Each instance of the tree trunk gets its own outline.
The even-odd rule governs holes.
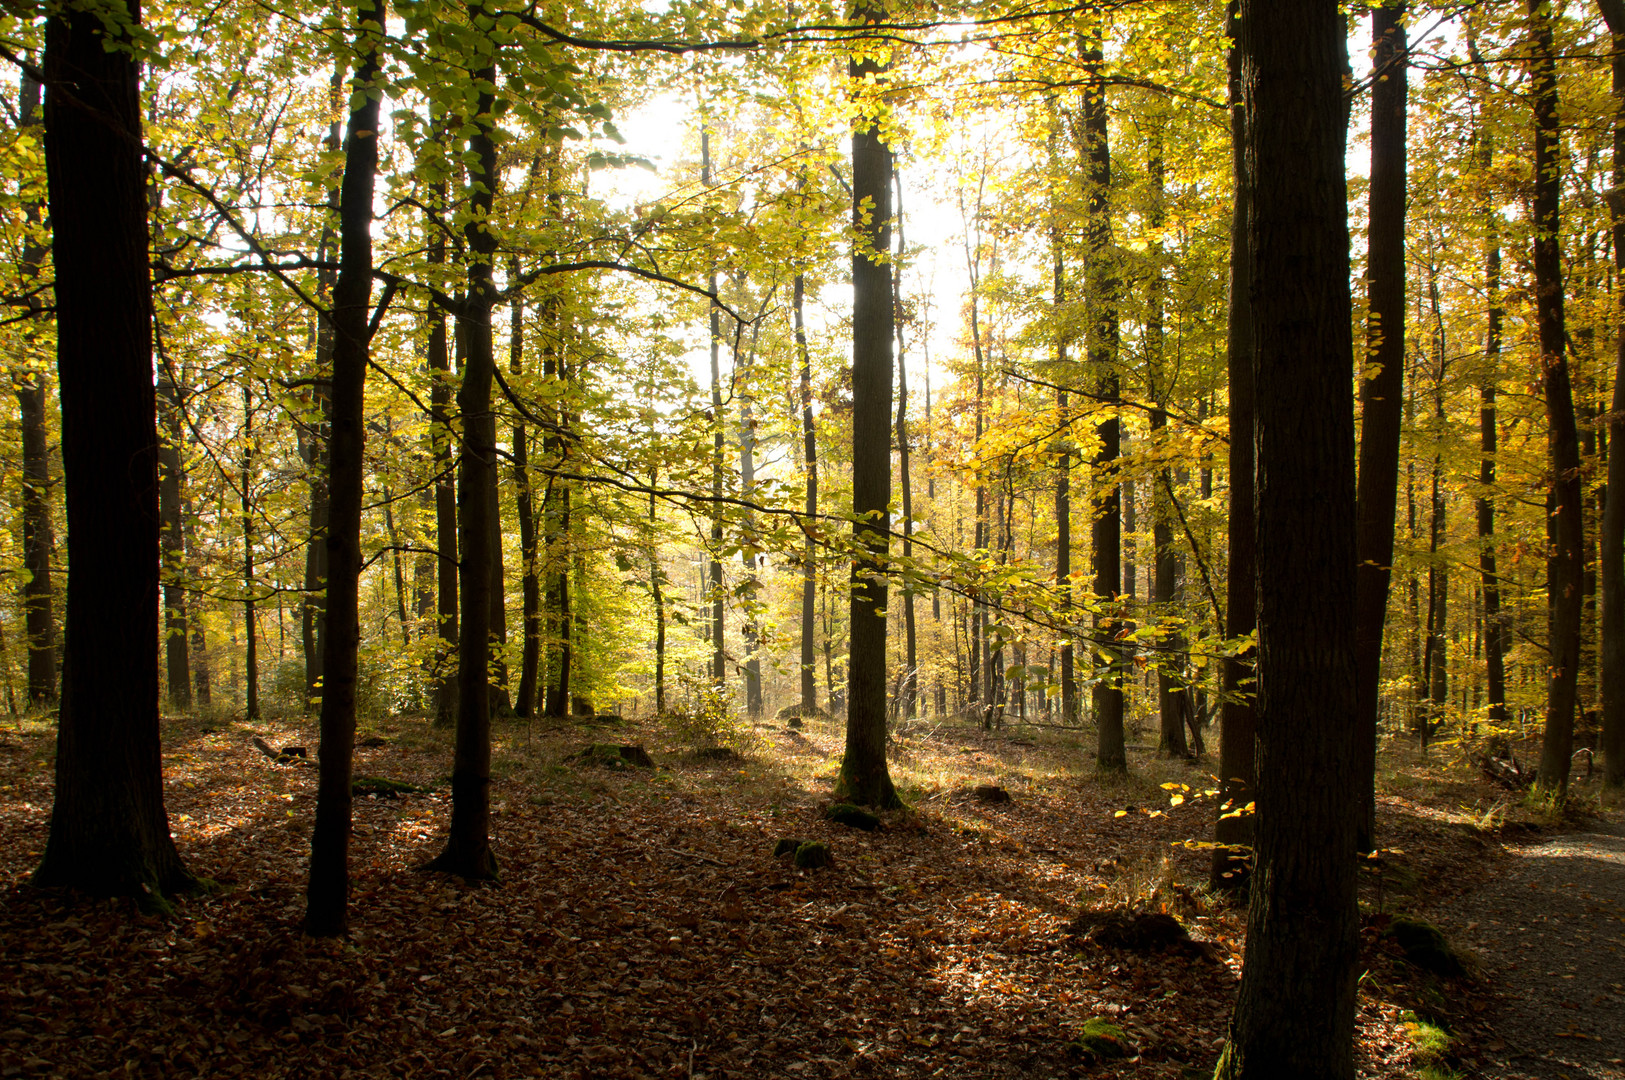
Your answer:
[[[1078,706],[1074,667],[1073,633],[1070,613],[1073,605],[1070,474],[1072,465],[1068,392],[1065,387],[1068,376],[1067,344],[1063,335],[1057,331],[1055,354],[1057,372],[1056,406],[1058,414],[1057,427],[1061,434],[1057,441],[1058,455],[1056,467],[1055,517],[1057,534],[1056,579],[1058,595],[1057,620],[1065,628],[1059,647],[1059,662],[1061,689],[1061,724],[1069,728],[1078,723]],[[1052,228],[1051,239],[1053,262],[1053,302],[1056,309],[1060,309],[1065,300],[1065,276],[1064,251],[1060,228]]]
[[[435,680],[435,728],[448,728],[456,723],[459,697],[458,672],[459,609],[456,486],[453,465],[453,438],[450,425],[452,399],[450,350],[447,339],[446,314],[431,298],[429,302],[428,364],[432,378],[430,399],[432,452],[436,478],[434,489],[436,517],[436,630],[439,641],[434,664]],[[426,217],[428,260],[432,267],[444,264],[446,252],[445,236],[438,221],[431,215]],[[443,209],[446,205],[446,186],[442,182],[435,187],[436,203]]]
[[[523,417],[515,419],[512,431],[513,474],[516,494],[516,513],[520,536],[523,642],[520,680],[513,710],[517,716],[530,718],[536,711],[542,632],[541,592],[532,486],[528,465],[527,431]],[[524,336],[523,331],[523,303],[515,296],[510,306],[510,371],[516,378],[523,373]],[[510,277],[517,278],[518,265],[516,260],[510,270]]]
[[[453,810],[446,848],[424,868],[452,873],[470,880],[495,878],[498,869],[489,842],[490,730],[490,650],[492,573],[490,473],[495,469],[495,422],[491,398],[494,375],[492,312],[496,298],[492,267],[498,239],[487,227],[499,179],[494,139],[496,68],[489,63],[471,73],[479,89],[468,149],[470,217],[463,232],[469,255],[467,295],[462,318],[466,331],[466,359],[457,398],[464,425],[458,460],[458,533],[461,546],[460,605],[462,646],[459,650],[459,695],[452,782]],[[490,19],[483,0],[468,4],[470,22]]]
[[[44,299],[32,293],[27,302],[33,317],[24,325],[25,359],[13,370],[13,385],[19,408],[23,457],[21,493],[24,567],[28,575],[21,594],[25,617],[29,703],[35,707],[52,705],[57,699],[57,647],[50,561],[55,539],[51,511],[45,362],[38,351],[39,321],[43,316]],[[19,269],[22,280],[30,285],[39,279],[48,251],[43,242],[45,207],[33,200],[23,208],[29,232],[22,245]],[[23,128],[40,126],[40,83],[25,72],[21,76],[19,119]],[[167,568],[170,536],[169,517],[163,519]],[[172,474],[166,458],[162,462],[165,480]],[[183,691],[179,704],[189,704],[190,694]],[[166,618],[166,633],[174,633]],[[167,448],[160,446],[161,459]]]
[[[852,135],[853,275],[853,489],[854,537],[863,554],[853,559],[851,583],[846,741],[835,795],[852,802],[882,808],[901,806],[890,777],[885,756],[887,687],[887,560],[889,552],[891,465],[892,346],[895,316],[887,256],[890,252],[892,151],[884,141],[873,101],[861,100]],[[849,77],[858,95],[873,92],[867,85],[881,76],[883,68],[871,55],[849,60]],[[873,0],[857,0],[853,17],[860,23],[885,21],[884,5]]]
[[[1093,691],[1093,703],[1098,732],[1097,768],[1111,772],[1126,772],[1122,649],[1110,643],[1120,628],[1118,591],[1121,584],[1121,489],[1117,472],[1121,428],[1119,416],[1112,410],[1096,425],[1099,444],[1093,463],[1094,512],[1091,534],[1094,565],[1093,591],[1100,609],[1093,620],[1097,655],[1103,652],[1111,659],[1097,660],[1098,678]],[[1096,373],[1099,397],[1108,403],[1115,402],[1121,390],[1117,361],[1119,334],[1111,220],[1111,164],[1105,84],[1101,77],[1102,45],[1097,29],[1084,44],[1081,59],[1088,76],[1081,107],[1081,150],[1088,194],[1088,253],[1086,270],[1090,285],[1088,325],[1090,362]]]
[[[163,585],[167,695],[172,707],[189,710],[192,700],[188,640],[185,541],[182,516],[181,419],[182,399],[165,365],[160,368],[158,383],[159,406],[163,433],[159,446],[161,544],[164,574]],[[28,462],[28,416],[24,412],[25,476]],[[33,694],[33,671],[31,662],[29,692]],[[27,535],[27,504],[25,500],[25,540]]]
[[[804,564],[802,568],[800,670],[800,699],[803,716],[817,711],[815,669],[815,599],[817,572],[817,545],[813,537],[818,511],[818,482],[817,447],[813,413],[813,398],[810,354],[804,329],[804,274],[798,273],[794,279],[792,300],[796,347],[800,366],[801,419],[806,480]]]
[[[251,489],[254,449],[253,408],[246,372],[242,389],[245,444],[242,457],[239,495],[243,548],[244,619],[246,636],[245,657],[246,684],[244,720],[250,724],[260,720],[258,667],[258,640],[256,610],[256,574],[254,552],[254,528]]]
[[[1604,758],[1603,783],[1609,787],[1625,785],[1625,318],[1616,330],[1616,362],[1608,429],[1608,456],[1606,498],[1601,526],[1602,648],[1602,749]],[[1613,182],[1616,193],[1625,185],[1625,0],[1600,0],[1599,4],[1612,36],[1612,91],[1617,102],[1613,136]],[[1625,314],[1625,211],[1625,209],[1618,194],[1609,202],[1619,310]]]
[[[723,574],[720,555],[723,537],[721,509],[724,444],[720,374],[720,309],[713,300],[709,307],[711,412],[710,419],[713,433],[711,534],[711,548],[709,556],[710,632],[712,653],[711,677],[714,690],[720,694],[726,687],[726,633]],[[701,123],[701,183],[706,189],[712,186],[709,130]],[[714,264],[707,282],[709,291],[715,297],[718,293],[718,278]]]
[[[1561,792],[1567,790],[1576,702],[1583,595],[1584,525],[1577,427],[1567,359],[1559,212],[1561,173],[1555,54],[1549,10],[1544,0],[1528,0],[1532,28],[1531,91],[1535,127],[1533,216],[1535,229],[1533,261],[1534,290],[1548,424],[1548,464],[1550,485],[1547,525],[1549,548],[1547,565],[1549,668],[1546,725],[1537,783],[1543,790]]]
[[[67,597],[64,671],[55,764],[55,794],[45,852],[33,880],[38,886],[70,886],[101,895],[130,895],[150,907],[193,884],[174,847],[163,799],[159,733],[158,640],[160,564],[156,413],[153,377],[146,188],[139,103],[139,66],[127,39],[141,19],[138,2],[127,4],[130,23],[114,37],[96,10],[61,9],[47,18],[44,69],[47,86],[73,88],[72,95],[51,90],[45,102],[45,149],[54,269],[69,577]]]
[[[305,921],[306,931],[323,937],[347,932],[348,866],[358,665],[360,544],[365,458],[364,393],[370,346],[368,334],[373,263],[371,229],[378,156],[377,130],[383,91],[376,86],[386,13],[382,0],[357,0],[357,35],[364,43],[344,142],[345,159],[340,198],[340,266],[333,294],[332,424],[329,445],[329,517],[327,535],[326,631],[318,759],[317,798]]]
[[[893,275],[894,330],[896,335],[898,384],[897,388],[896,438],[898,447],[902,508],[902,552],[905,563],[913,558],[912,529],[913,504],[910,471],[910,452],[907,419],[907,378],[903,332],[904,312],[902,301],[902,261],[906,253],[902,216],[902,183],[900,175],[894,169],[894,183],[896,192],[897,260]],[[913,585],[905,585],[902,589],[904,624],[904,672],[902,688],[901,717],[907,721],[915,717],[918,692],[918,664]]]
[[[1373,58],[1378,75],[1372,89],[1371,175],[1368,246],[1368,317],[1364,363],[1378,365],[1376,375],[1360,378],[1361,422],[1357,499],[1356,640],[1357,769],[1361,795],[1357,844],[1363,852],[1375,848],[1375,773],[1381,656],[1393,557],[1405,357],[1405,269],[1407,48],[1404,25],[1406,0],[1392,0],[1372,8]]]
[[[1224,634],[1234,643],[1256,629],[1256,573],[1254,511],[1254,336],[1251,305],[1251,271],[1248,234],[1253,202],[1253,186],[1247,164],[1248,116],[1243,90],[1239,0],[1229,0],[1229,83],[1234,191],[1231,232],[1228,310],[1228,355],[1230,507],[1227,532],[1229,560]],[[1243,888],[1249,880],[1254,829],[1256,697],[1252,682],[1254,650],[1224,660],[1220,712],[1220,792],[1210,884],[1215,891]]]
[[[1355,761],[1355,508],[1354,417],[1348,379],[1353,361],[1344,149],[1346,28],[1340,7],[1328,0],[1244,0],[1242,7],[1243,82],[1248,110],[1247,165],[1254,187],[1249,239],[1255,355],[1256,522],[1258,649],[1256,845],[1244,968],[1227,1045],[1215,1075],[1227,1078],[1319,1077],[1352,1080],[1358,939],[1355,844],[1359,799]]]

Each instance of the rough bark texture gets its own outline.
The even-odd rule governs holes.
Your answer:
[[[1253,340],[1248,232],[1252,201],[1246,158],[1247,114],[1241,83],[1239,0],[1231,0],[1229,13],[1232,44],[1229,56],[1232,154],[1235,194],[1231,225],[1230,282],[1228,302],[1229,466],[1230,494],[1228,529],[1229,566],[1226,605],[1225,637],[1235,640],[1255,630],[1254,437]],[[1215,890],[1239,889],[1248,882],[1254,817],[1244,809],[1253,802],[1256,773],[1253,653],[1226,659],[1222,672],[1223,699],[1220,706],[1220,790],[1210,882]]]
[[[1531,95],[1535,126],[1533,215],[1535,230],[1533,259],[1534,291],[1548,425],[1548,639],[1550,651],[1546,725],[1538,782],[1547,791],[1564,791],[1568,783],[1579,666],[1585,547],[1578,435],[1567,357],[1559,217],[1561,170],[1554,43],[1549,11],[1545,0],[1528,0],[1532,36]]]
[[[340,265],[333,297],[334,345],[329,475],[330,513],[326,539],[328,574],[325,610],[327,619],[318,757],[318,784],[305,924],[312,935],[339,935],[347,930],[348,869],[359,640],[360,535],[365,465],[364,390],[370,347],[368,332],[373,261],[370,233],[378,158],[377,133],[382,91],[376,88],[385,11],[382,0],[359,0],[356,11],[358,35],[365,47],[353,90],[362,95],[349,116],[345,140],[345,160],[340,199]]]
[[[851,580],[849,682],[845,750],[836,790],[838,797],[877,808],[901,805],[890,778],[885,755],[887,672],[886,622],[888,534],[890,530],[893,306],[890,269],[885,260],[890,248],[892,154],[874,118],[871,104],[865,101],[852,135],[853,250],[853,488],[854,538],[868,553],[853,560]],[[848,74],[854,83],[872,82],[883,70],[872,58],[851,61]],[[884,21],[884,7],[876,3],[859,4],[855,10],[858,22]]]
[[[1353,362],[1344,152],[1346,27],[1338,5],[1330,0],[1245,0],[1242,6],[1243,84],[1249,115],[1247,170],[1255,185],[1249,234],[1252,265],[1251,303],[1255,338],[1256,549],[1258,562],[1257,820],[1245,963],[1227,1047],[1217,1075],[1244,1078],[1318,1077],[1352,1080],[1358,926],[1356,899],[1354,729],[1355,488],[1353,410],[1348,378]]]
[[[489,843],[490,727],[489,641],[491,625],[491,515],[495,509],[490,476],[495,467],[495,422],[491,399],[494,374],[492,315],[496,295],[492,269],[497,237],[486,229],[498,180],[493,134],[496,75],[494,64],[488,62],[472,74],[481,87],[468,144],[471,216],[464,233],[469,252],[468,291],[462,320],[466,329],[466,354],[457,402],[464,421],[458,460],[458,529],[461,548],[460,605],[462,647],[459,651],[459,696],[452,781],[453,810],[446,848],[425,869],[445,871],[471,880],[494,878],[498,867]],[[468,5],[471,22],[489,18],[483,2]]]
[[[1357,502],[1356,641],[1357,770],[1361,794],[1357,843],[1364,852],[1375,847],[1375,777],[1381,655],[1393,554],[1405,358],[1405,302],[1406,122],[1407,74],[1404,0],[1373,7],[1373,61],[1378,74],[1372,88],[1371,166],[1368,248],[1369,309],[1363,367],[1377,366],[1374,374],[1360,378],[1361,424]]]
[[[47,19],[44,70],[47,86],[73,89],[47,94],[45,148],[53,245],[69,576],[66,613],[66,650],[55,767],[55,795],[46,849],[33,881],[40,886],[74,886],[93,893],[133,895],[148,903],[193,885],[172,841],[162,793],[159,728],[158,641],[160,562],[155,389],[152,374],[151,305],[137,61],[125,47],[107,48],[103,22],[93,9],[62,9]],[[132,0],[127,7],[132,23],[139,24],[140,6]]]
[[[1602,592],[1601,665],[1603,778],[1606,786],[1625,785],[1625,287],[1618,298],[1622,324],[1616,328],[1616,366],[1608,426],[1609,446],[1606,498],[1601,526],[1600,571]],[[1612,90],[1617,102],[1613,138],[1613,183],[1617,192],[1625,185],[1625,0],[1599,0],[1613,41]],[[1619,278],[1625,279],[1625,209],[1617,195],[1610,205],[1615,267]]]

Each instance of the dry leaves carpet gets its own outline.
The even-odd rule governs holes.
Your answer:
[[[51,729],[32,723],[0,738],[0,1061],[4,1076],[841,1077],[1207,1076],[1219,1051],[1239,972],[1245,913],[1203,894],[1208,852],[1176,845],[1207,836],[1211,803],[1171,806],[1161,780],[1206,786],[1205,767],[1135,756],[1130,780],[1095,778],[1087,744],[1062,732],[991,738],[969,727],[919,727],[897,740],[893,769],[912,808],[868,834],[823,821],[842,738],[833,723],[759,727],[756,753],[719,763],[676,752],[655,728],[499,725],[492,794],[501,883],[477,887],[414,869],[437,852],[449,812],[449,738],[412,719],[377,726],[385,745],[357,749],[357,773],[420,784],[429,791],[357,800],[353,849],[353,936],[345,942],[311,940],[299,932],[316,771],[272,762],[248,745],[250,735],[316,747],[310,727],[248,727],[165,721],[166,800],[182,858],[220,890],[180,902],[175,919],[143,917],[129,904],[32,889],[26,882],[43,846],[51,796]],[[1492,870],[1500,848],[1418,797],[1384,799],[1385,835],[1396,838],[1380,903],[1426,907]],[[1362,1068],[1367,1075],[1409,1075],[1410,1047],[1399,1013],[1424,986],[1369,929],[1360,1025]],[[1082,904],[1129,903],[1176,912],[1214,957],[1122,952],[1081,943],[1064,932]],[[1129,1060],[1093,1060],[1068,1045],[1095,1015],[1119,1025],[1139,1051]],[[606,771],[575,758],[589,741],[645,744],[658,768]],[[834,865],[806,872],[772,856],[775,840],[787,836],[830,843]],[[970,798],[970,786],[1003,784],[1014,801],[992,806]],[[1434,800],[1447,807],[1485,793],[1450,791]],[[1471,1023],[1472,994],[1447,996]]]

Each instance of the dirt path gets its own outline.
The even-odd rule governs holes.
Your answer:
[[[1453,938],[1476,953],[1501,997],[1492,1024],[1499,1038],[1476,1049],[1484,1064],[1474,1075],[1497,1080],[1625,1080],[1625,830],[1616,814],[1590,832],[1570,834],[1518,849],[1507,872],[1455,906],[1448,928]]]

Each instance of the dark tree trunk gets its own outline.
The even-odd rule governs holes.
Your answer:
[[[726,633],[723,573],[720,555],[723,537],[721,509],[724,442],[720,372],[720,311],[716,302],[709,304],[711,422],[713,438],[711,495],[712,499],[708,589],[710,596],[711,681],[716,692],[723,692],[726,685]],[[701,123],[701,183],[706,189],[712,186],[709,130]],[[707,282],[712,297],[718,295],[718,278],[714,264]]]
[[[244,620],[246,638],[245,651],[245,722],[257,722],[260,718],[258,667],[258,639],[256,609],[256,593],[257,589],[254,550],[255,536],[251,486],[254,461],[253,405],[246,373],[242,390],[245,444],[242,457],[239,494],[243,548]]]
[[[1549,8],[1544,0],[1528,0],[1532,27],[1531,92],[1535,126],[1533,215],[1535,231],[1533,259],[1534,290],[1548,424],[1548,465],[1550,486],[1547,525],[1549,548],[1547,567],[1549,667],[1546,722],[1538,784],[1547,791],[1567,790],[1578,680],[1585,548],[1578,434],[1567,359],[1559,211],[1561,172],[1555,53]]]
[[[523,417],[514,421],[512,433],[513,474],[516,494],[516,513],[520,533],[523,645],[521,657],[521,674],[513,711],[520,717],[530,717],[536,712],[542,631],[541,594],[533,494],[528,465],[528,435]],[[523,373],[523,304],[516,296],[510,304],[510,370],[516,378]],[[517,277],[517,261],[510,270],[510,276]]]
[[[1243,83],[1248,109],[1247,172],[1254,182],[1250,238],[1252,319],[1255,337],[1256,550],[1258,573],[1257,819],[1245,963],[1227,1045],[1215,1075],[1230,1078],[1319,1077],[1352,1080],[1358,939],[1355,845],[1359,787],[1355,771],[1355,468],[1353,403],[1348,384],[1353,360],[1345,166],[1346,23],[1338,5],[1327,0],[1245,0],[1242,7]]]
[[[1357,771],[1361,796],[1357,844],[1363,852],[1375,847],[1375,774],[1381,655],[1393,556],[1405,356],[1405,267],[1407,51],[1404,24],[1406,0],[1391,0],[1372,9],[1373,57],[1378,76],[1372,87],[1371,175],[1368,246],[1368,305],[1365,364],[1379,367],[1374,377],[1360,379],[1361,421],[1357,501],[1356,640]]]
[[[458,531],[461,548],[460,605],[462,646],[459,650],[459,695],[452,783],[452,818],[446,848],[424,868],[448,872],[470,880],[495,878],[498,866],[489,844],[490,727],[491,535],[491,473],[495,468],[495,422],[491,398],[494,375],[492,312],[497,297],[492,272],[497,239],[487,228],[498,180],[496,150],[493,138],[496,72],[490,64],[472,72],[479,88],[468,153],[470,217],[463,232],[469,255],[467,296],[465,300],[466,356],[457,401],[464,422],[458,462]],[[489,19],[483,0],[467,5],[471,21]]]
[[[806,483],[804,565],[802,569],[800,694],[801,708],[804,715],[817,711],[815,643],[815,599],[817,575],[817,547],[812,535],[818,512],[818,470],[810,355],[804,328],[804,274],[797,273],[793,286],[793,311],[795,339],[800,368],[799,376],[802,431]]]
[[[894,170],[894,184],[896,193],[897,261],[893,275],[894,326],[897,352],[897,402],[896,425],[903,520],[902,525],[902,552],[905,563],[913,558],[912,527],[913,505],[910,471],[910,452],[907,419],[908,392],[903,331],[904,315],[902,300],[902,261],[906,253],[902,216],[902,184],[900,174]],[[901,716],[906,720],[914,719],[918,692],[918,659],[913,587],[907,584],[903,589],[904,641],[905,669],[902,688]]]
[[[1070,472],[1072,465],[1070,430],[1069,395],[1065,387],[1069,376],[1066,339],[1058,331],[1055,347],[1057,375],[1056,403],[1062,436],[1057,440],[1055,511],[1057,535],[1056,580],[1058,594],[1058,621],[1066,628],[1059,647],[1059,664],[1061,687],[1061,724],[1068,728],[1078,723],[1078,705],[1074,666],[1073,634],[1070,613],[1073,605]],[[1063,243],[1059,228],[1054,228],[1051,235],[1053,262],[1053,302],[1058,311],[1065,301],[1065,271]]]
[[[866,552],[852,561],[846,741],[836,794],[852,802],[884,808],[902,805],[890,778],[885,755],[887,687],[886,579],[890,524],[893,303],[890,268],[885,260],[890,250],[892,151],[884,141],[871,103],[862,103],[852,136],[853,272],[853,488],[854,538]],[[870,56],[849,62],[849,78],[856,87],[880,77],[883,67]],[[861,23],[885,21],[884,4],[861,0],[854,7],[854,19]]]
[[[166,366],[159,369],[158,392],[163,433],[159,448],[161,547],[163,555],[163,581],[166,669],[168,698],[173,708],[190,709],[192,699],[188,641],[185,540],[182,515],[182,473],[180,451],[183,439],[180,410],[183,406],[180,395]],[[24,423],[26,472],[28,427],[26,413]]]
[[[1608,427],[1608,455],[1606,496],[1601,529],[1602,626],[1601,630],[1603,783],[1607,786],[1625,785],[1625,318],[1616,330],[1616,365]],[[1613,136],[1613,182],[1616,193],[1625,187],[1625,0],[1600,0],[1599,4],[1612,36],[1612,90],[1617,103]],[[1625,268],[1625,208],[1616,194],[1610,205],[1618,307],[1625,314]],[[1486,588],[1486,626],[1490,621]]]
[[[501,523],[500,474],[494,457],[487,478],[489,549],[491,556],[491,603],[489,645],[489,675],[491,682],[491,700],[493,715],[510,717],[513,712],[508,686],[508,672],[506,660],[507,626],[505,561]],[[494,364],[494,311],[492,317],[493,359]],[[493,428],[493,456],[495,437]]]
[[[1094,459],[1092,545],[1094,564],[1093,592],[1101,609],[1093,620],[1097,654],[1104,653],[1111,658],[1096,661],[1101,670],[1093,691],[1093,707],[1098,731],[1097,767],[1103,771],[1126,772],[1122,649],[1110,643],[1120,628],[1118,591],[1122,581],[1121,541],[1122,523],[1121,488],[1117,474],[1121,426],[1119,417],[1112,411],[1096,426],[1099,445]],[[1082,95],[1080,140],[1088,197],[1088,253],[1086,271],[1090,283],[1088,325],[1090,362],[1097,374],[1099,397],[1113,403],[1121,392],[1117,363],[1119,332],[1116,271],[1111,250],[1111,167],[1105,82],[1100,77],[1103,45],[1096,30],[1083,46],[1081,60],[1090,77]]]
[[[1229,0],[1229,93],[1231,113],[1232,161],[1235,194],[1231,225],[1228,342],[1229,423],[1228,466],[1230,481],[1228,536],[1229,563],[1224,634],[1234,642],[1256,629],[1256,571],[1254,515],[1254,339],[1251,305],[1251,273],[1248,233],[1253,200],[1246,155],[1248,117],[1242,84],[1239,0]],[[1255,798],[1255,690],[1252,651],[1223,661],[1220,713],[1220,791],[1210,883],[1214,890],[1237,890],[1249,881],[1254,818],[1250,808]]]
[[[13,384],[19,407],[23,461],[21,492],[24,566],[28,575],[22,590],[27,652],[28,700],[32,706],[48,706],[57,700],[57,647],[50,561],[55,539],[51,514],[46,379],[43,356],[38,353],[38,321],[43,318],[44,300],[35,294],[27,301],[33,317],[24,327],[25,361],[14,369]],[[32,200],[23,208],[29,232],[22,246],[19,270],[23,281],[31,284],[39,279],[48,251],[43,242],[44,206]],[[21,77],[19,120],[23,128],[40,126],[40,82],[25,73]],[[166,566],[171,535],[178,539],[178,507],[174,534],[167,516],[163,518]],[[167,459],[163,459],[164,480],[172,474]],[[189,704],[190,696],[184,689],[178,704]],[[173,452],[172,448],[160,445],[160,455]],[[166,633],[173,635],[173,627],[166,617]],[[166,584],[166,613],[171,592]],[[186,641],[181,637],[182,658]]]
[[[435,728],[451,727],[456,722],[458,701],[458,555],[456,489],[453,460],[451,363],[446,327],[446,314],[431,298],[428,309],[429,329],[426,356],[432,380],[430,401],[432,454],[436,477],[434,492],[436,518],[436,629],[439,642],[434,664],[435,684]],[[429,264],[443,265],[446,253],[445,236],[432,214],[426,218]],[[436,203],[443,209],[446,204],[446,189],[443,183],[436,186]]]
[[[190,655],[193,671],[194,699],[199,706],[211,704],[212,680],[207,639],[203,623],[202,600],[200,596],[190,606],[188,611],[191,634],[191,646]],[[186,498],[183,503],[183,532],[185,536],[188,573],[195,579],[200,575],[201,570],[196,533],[196,517],[192,512],[192,499]]]
[[[55,792],[47,843],[33,882],[40,886],[72,886],[97,894],[130,895],[149,905],[194,885],[172,841],[163,798],[159,732],[158,639],[160,568],[156,404],[153,378],[146,186],[139,104],[139,66],[126,40],[112,41],[96,10],[62,9],[47,18],[45,36],[45,146],[54,268],[69,576],[67,596],[64,670],[55,764]],[[127,4],[131,30],[139,25],[139,4]]]
[[[356,723],[356,689],[358,668],[360,541],[365,463],[364,390],[370,347],[368,331],[373,262],[370,233],[378,158],[377,133],[382,90],[376,86],[386,13],[382,0],[359,0],[356,11],[357,35],[364,50],[353,88],[357,105],[349,113],[340,201],[340,265],[333,295],[332,425],[329,446],[330,514],[326,539],[328,570],[325,611],[327,619],[318,759],[318,785],[305,925],[311,934],[329,936],[346,933],[353,746]]]

